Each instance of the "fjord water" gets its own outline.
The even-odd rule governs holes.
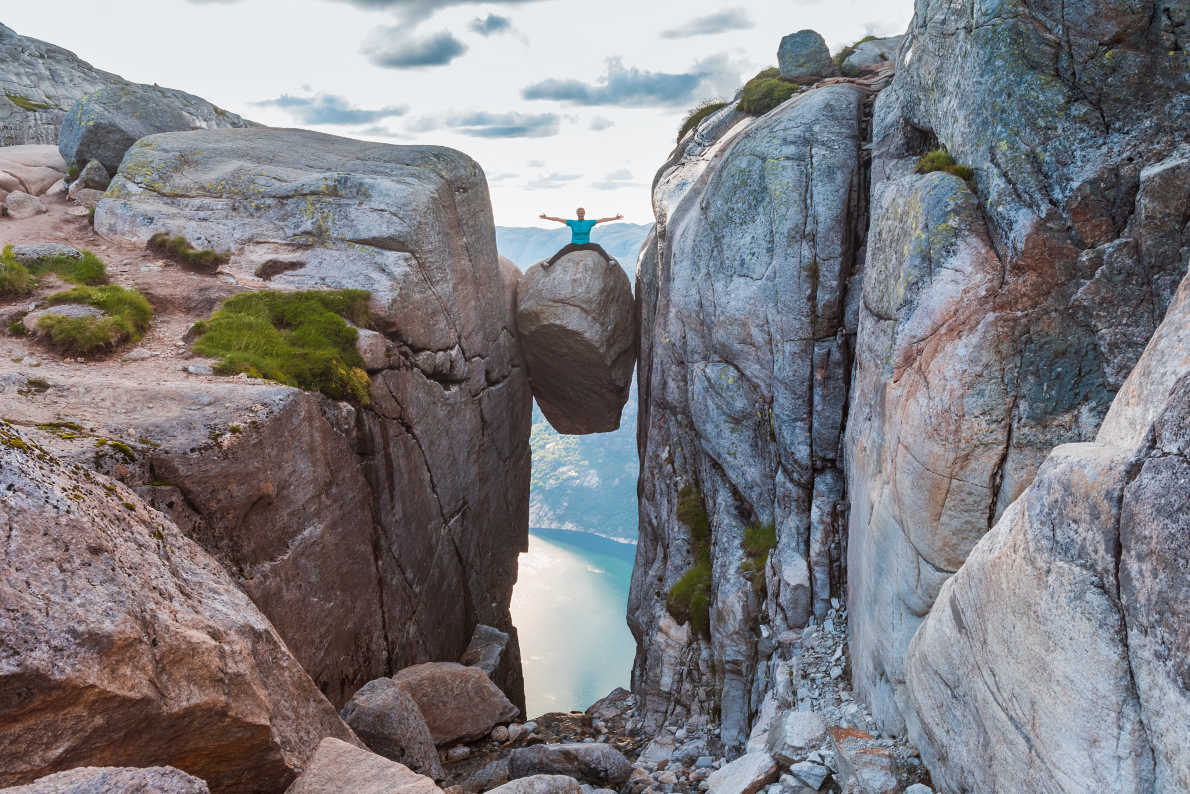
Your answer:
[[[518,627],[524,671],[528,716],[533,717],[549,712],[584,709],[616,687],[627,687],[636,646],[624,618],[636,545],[613,541],[590,533],[560,530],[530,529],[529,551],[521,556],[518,580],[511,604],[513,622]]]

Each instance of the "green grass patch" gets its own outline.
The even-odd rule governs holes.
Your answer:
[[[756,116],[763,115],[782,104],[798,91],[799,86],[782,78],[779,69],[772,67],[759,73],[743,87],[739,102],[739,108],[742,112]]]
[[[695,632],[705,637],[709,635],[709,611],[711,596],[711,554],[710,550],[711,530],[701,491],[691,485],[687,485],[678,493],[677,518],[691,531],[692,547],[695,563],[670,589],[666,601],[668,611],[680,623],[689,623]]]
[[[10,93],[6,93],[6,98],[13,104],[25,111],[36,111],[54,109],[55,105],[38,102],[23,96]]]
[[[844,62],[852,55],[861,44],[875,40],[879,37],[873,35],[869,35],[845,47],[838,53],[833,56],[833,60],[836,66],[841,70]]]
[[[78,438],[86,435],[83,427],[75,422],[65,421],[54,422],[36,425],[38,429],[48,432],[58,437],[66,440]]]
[[[163,231],[153,235],[147,243],[148,250],[158,254],[186,268],[200,273],[213,274],[230,260],[230,254],[221,254],[209,249],[197,250],[182,236],[171,236]]]
[[[696,128],[699,124],[709,116],[726,106],[727,102],[711,101],[707,101],[692,109],[680,128],[677,138],[679,143],[691,130]]]
[[[921,156],[917,165],[916,172],[922,174],[941,171],[954,175],[970,184],[974,177],[974,170],[967,166],[956,163],[953,158],[945,148],[938,148]]]
[[[0,256],[0,298],[15,298],[27,296],[32,293],[36,284],[36,280],[25,265],[11,258],[11,246],[4,249],[4,254]]]
[[[108,276],[104,263],[90,251],[84,250],[79,258],[62,255],[43,257],[27,265],[18,261],[13,254],[13,247],[9,244],[0,253],[0,297],[19,297],[31,294],[40,276],[51,273],[70,283],[80,286],[96,286],[108,283]]]
[[[138,291],[110,286],[83,286],[49,296],[48,301],[51,305],[80,304],[92,306],[106,313],[101,317],[56,317],[51,315],[40,318],[37,324],[38,330],[45,333],[51,345],[67,355],[90,356],[109,352],[124,344],[139,341],[147,330],[152,318],[152,310],[147,300]]]
[[[363,368],[363,361],[356,348],[358,333],[345,320],[360,326],[368,325],[368,292],[359,290],[293,292],[259,291],[233,296],[213,315],[195,326],[198,337],[193,348],[196,354],[219,359],[214,371],[222,375],[245,373],[252,377],[268,379],[307,390],[319,391],[335,399],[352,399],[362,404],[368,403],[370,380]]]
[[[742,544],[745,555],[745,559],[741,566],[741,570],[750,581],[755,591],[760,592],[764,590],[765,576],[765,569],[770,552],[775,548],[777,541],[775,524],[771,523],[765,524],[755,523],[746,528]]]

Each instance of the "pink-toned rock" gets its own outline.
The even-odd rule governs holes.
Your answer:
[[[399,671],[394,677],[395,682],[412,697],[425,717],[434,740],[439,746],[459,740],[468,741],[483,738],[498,724],[507,722],[517,716],[518,710],[480,668],[468,667],[452,662],[432,662],[412,666]]]
[[[0,790],[4,794],[105,794],[109,792],[124,794],[210,794],[206,782],[171,767],[126,768],[108,767],[81,767],[41,778],[29,784]]]
[[[441,794],[442,790],[429,778],[418,774],[403,765],[336,739],[328,737],[320,743],[305,772],[289,788],[285,794],[330,794],[337,792],[356,794]]]
[[[0,191],[12,192],[18,190],[37,196],[43,195],[52,186],[66,175],[67,165],[54,145],[21,145],[0,148]]]
[[[4,423],[0,423],[0,524],[7,538],[0,568],[0,680],[0,756],[0,785],[24,784],[53,772],[80,766],[171,765],[203,779],[217,792],[266,792],[283,790],[326,735],[356,741],[263,615],[210,556],[131,491],[77,465],[69,466]]]

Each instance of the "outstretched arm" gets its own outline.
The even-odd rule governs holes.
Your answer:
[[[566,223],[565,219],[554,217],[548,216],[543,213],[539,215],[539,218],[546,220],[562,223]]]
[[[602,223],[616,221],[621,220],[625,217],[621,214],[617,214],[617,215],[613,217],[597,219],[594,223]]]

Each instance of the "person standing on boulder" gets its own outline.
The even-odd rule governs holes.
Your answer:
[[[622,220],[624,216],[620,213],[613,217],[590,220],[585,219],[586,212],[583,207],[576,210],[577,219],[565,219],[549,216],[544,213],[538,216],[542,219],[563,223],[571,229],[572,237],[570,244],[565,246],[544,263],[544,267],[552,266],[558,259],[574,251],[587,250],[596,251],[611,264],[618,266],[618,262],[607,253],[600,245],[590,242],[590,234],[593,227],[600,223]]]

